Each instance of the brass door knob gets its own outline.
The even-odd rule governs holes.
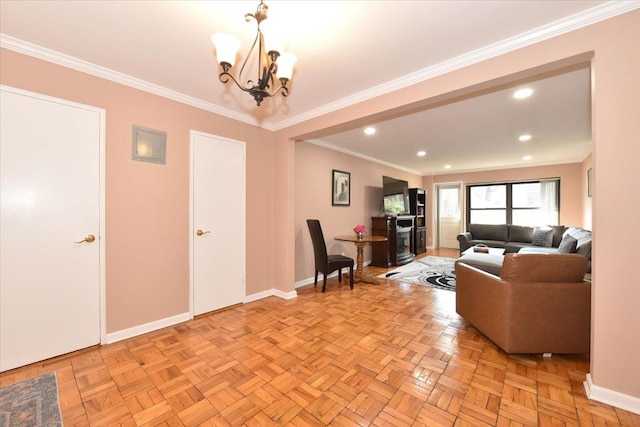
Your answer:
[[[198,236],[201,236],[205,234],[210,233],[210,231],[203,231],[200,229],[199,228],[196,232],[197,237]]]
[[[83,242],[91,243],[95,241],[95,236],[93,235],[87,235],[83,240],[79,241],[75,241],[75,243],[85,243]]]

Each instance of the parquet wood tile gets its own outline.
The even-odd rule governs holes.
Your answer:
[[[455,293],[385,280],[379,285],[357,284],[354,290],[330,278],[326,294],[310,285],[298,289],[298,297],[287,301],[272,297],[201,316],[191,321],[106,346],[100,346],[0,374],[0,385],[6,385],[52,371],[57,372],[60,404],[65,426],[350,426],[598,426],[619,425],[640,427],[640,415],[588,400],[582,384],[590,368],[587,356],[507,355],[455,313]],[[367,268],[373,274],[384,273],[385,269]]]

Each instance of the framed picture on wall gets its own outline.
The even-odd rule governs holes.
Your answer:
[[[587,187],[588,197],[592,197],[592,168],[589,168],[587,172]]]
[[[351,173],[337,170],[332,170],[332,206],[350,206],[350,174]]]

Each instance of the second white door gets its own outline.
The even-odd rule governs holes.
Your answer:
[[[198,315],[243,302],[245,295],[245,155],[246,148],[244,143],[199,132],[191,131],[191,210],[192,214],[191,229],[191,274],[193,315]]]

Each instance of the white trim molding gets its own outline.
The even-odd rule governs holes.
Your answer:
[[[295,290],[288,292],[284,292],[277,289],[273,289],[274,295],[280,298],[287,300],[289,300],[297,297],[297,293]]]
[[[276,130],[272,124],[257,121],[254,117],[178,92],[114,70],[91,63],[50,49],[34,44],[0,33],[0,47],[91,75],[136,89],[219,115],[272,131]]]
[[[314,283],[315,278],[314,276],[295,282],[295,289],[296,289],[303,286]],[[335,271],[326,276],[329,278],[335,277],[338,275],[338,271]],[[370,265],[372,260],[368,260],[363,262],[363,266],[365,267]],[[320,272],[319,275],[318,282],[322,281],[324,279],[323,278]],[[355,274],[355,269],[356,267],[354,264],[354,272]]]
[[[269,297],[274,296],[287,300],[289,300],[297,297],[297,292],[294,290],[289,292],[285,292],[274,288],[254,294],[245,296],[244,303],[248,303]]]
[[[276,123],[270,122],[259,122],[250,115],[234,111],[124,74],[98,65],[94,64],[0,33],[0,47],[4,48],[102,78],[233,119],[273,131],[277,131],[323,115],[415,84],[539,42],[622,14],[640,8],[640,1],[609,1],[586,10],[490,45],[469,52],[372,88],[335,101]]]
[[[485,46],[415,72],[366,90],[324,105],[274,124],[275,130],[280,130],[343,108],[363,102],[448,73],[525,47],[596,23],[639,8],[640,2],[636,1],[609,1],[602,4],[501,41]]]
[[[640,414],[640,398],[628,395],[601,387],[594,384],[590,373],[586,375],[586,380],[583,384],[588,398],[600,402],[628,411],[638,414]]]
[[[191,315],[187,312],[166,318],[140,325],[123,330],[107,334],[106,339],[106,344],[110,344],[147,333],[188,321],[192,319]]]
[[[188,321],[194,318],[189,312],[180,314],[126,329],[106,334],[106,340],[101,344],[110,344],[147,333]],[[276,296],[285,300],[289,300],[297,297],[297,291],[286,292],[276,289],[272,289],[255,294],[246,296],[243,303],[247,303],[272,296]]]

